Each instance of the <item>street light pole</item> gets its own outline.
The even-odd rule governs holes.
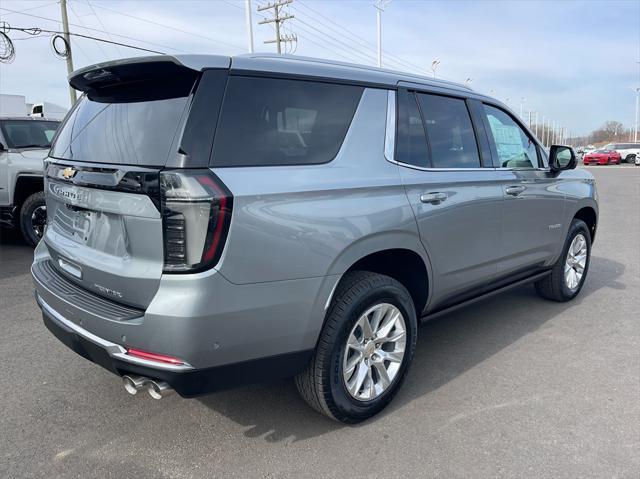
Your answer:
[[[523,105],[526,100],[526,98],[525,97],[521,97],[520,108],[520,118],[523,119]]]
[[[390,0],[375,0],[374,7],[376,10],[377,34],[377,64],[378,68],[382,68],[382,51],[381,44],[382,40],[381,33],[381,15],[383,10],[385,6]]]
[[[252,26],[251,1],[252,0],[245,0],[245,19],[247,35],[248,47],[249,53],[254,53],[254,48]]]
[[[436,60],[432,61],[431,68],[433,73],[433,77],[435,80],[436,76],[436,70],[438,67],[440,63],[440,61],[439,60]]]
[[[639,117],[640,105],[640,87],[639,87],[637,88],[636,89],[636,104],[635,123],[634,138],[634,142],[637,142],[638,140]]]

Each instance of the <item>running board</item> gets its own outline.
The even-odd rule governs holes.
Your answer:
[[[539,280],[548,275],[551,274],[551,270],[548,270],[503,286],[499,288],[454,305],[432,313],[428,313],[420,318],[420,321],[427,321],[473,304],[502,293],[522,285]]]

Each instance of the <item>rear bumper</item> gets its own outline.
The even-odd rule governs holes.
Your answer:
[[[192,275],[164,275],[154,298],[146,309],[137,309],[114,302],[81,287],[56,268],[43,266],[53,264],[45,241],[41,241],[36,249],[32,273],[38,303],[41,307],[46,325],[62,342],[82,356],[119,375],[130,373],[166,381],[183,396],[193,396],[252,382],[293,376],[304,368],[310,358],[323,322],[327,300],[339,276],[243,285],[232,284],[214,270]],[[190,367],[176,368],[161,364],[141,361],[126,354],[126,348],[135,348],[178,358]]]
[[[184,397],[193,397],[246,384],[293,376],[310,360],[313,350],[302,351],[210,368],[196,369],[189,365],[158,365],[146,360],[126,356],[124,348],[96,336],[56,313],[36,294],[36,299],[42,310],[44,323],[48,330],[64,344],[81,356],[120,376],[127,374],[138,375],[165,381],[179,394]]]

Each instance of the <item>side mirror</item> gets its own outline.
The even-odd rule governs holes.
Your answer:
[[[564,170],[570,170],[576,168],[577,164],[576,155],[571,147],[558,145],[553,145],[550,147],[549,160],[550,171],[557,172]]]

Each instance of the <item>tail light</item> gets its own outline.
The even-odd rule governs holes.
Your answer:
[[[164,272],[173,273],[201,271],[212,267],[219,261],[225,242],[231,217],[233,197],[220,180],[209,169],[201,170],[167,170],[160,173],[164,242]]]

